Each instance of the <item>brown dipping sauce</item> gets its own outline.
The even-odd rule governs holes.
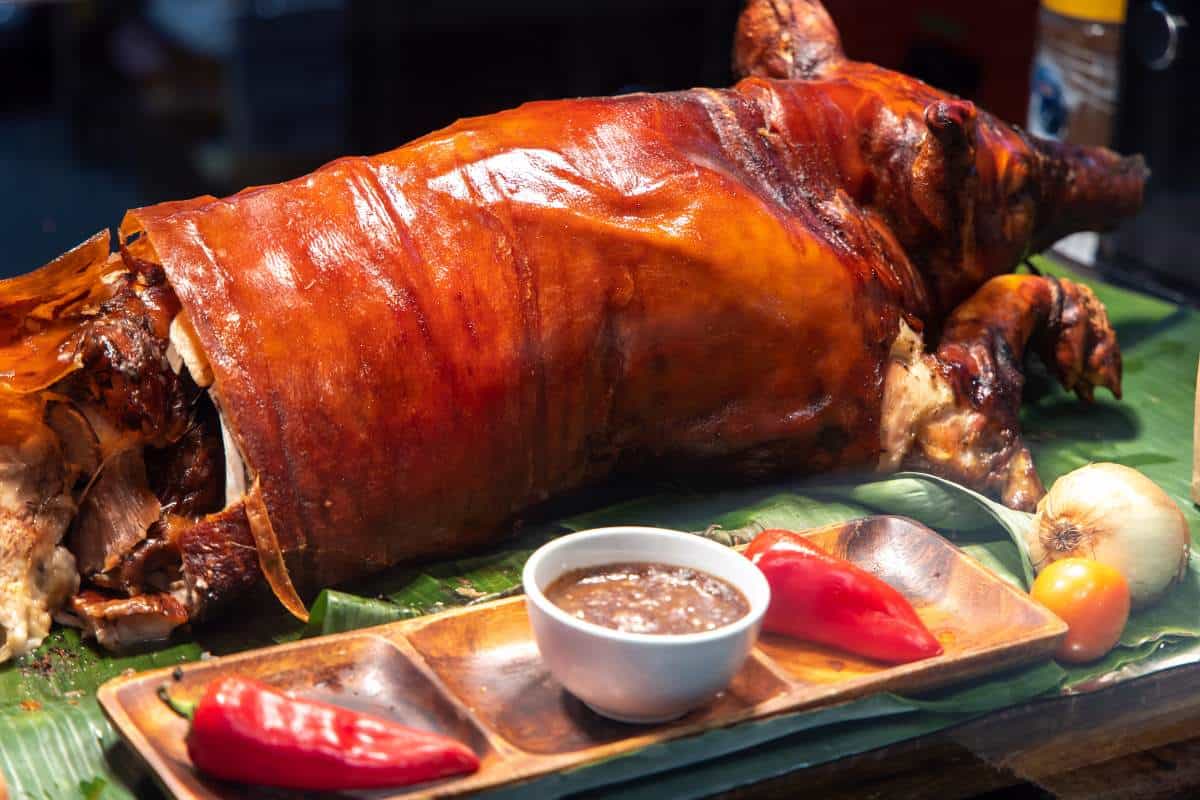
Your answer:
[[[741,592],[731,584],[701,570],[658,563],[636,562],[607,564],[569,571],[552,582],[543,593],[547,598],[565,612],[581,620],[624,632],[650,634],[686,634],[710,631],[738,620],[749,612],[749,603]]]

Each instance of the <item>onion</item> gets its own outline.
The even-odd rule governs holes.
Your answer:
[[[1091,558],[1119,570],[1129,583],[1132,604],[1136,609],[1155,602],[1185,573],[1188,564],[1190,537],[1188,525],[1180,509],[1160,487],[1136,470],[1113,463],[1095,463],[1080,468],[1058,479],[1038,505],[1032,527],[1026,537],[1030,559],[1036,571],[1059,559],[1071,557]]]

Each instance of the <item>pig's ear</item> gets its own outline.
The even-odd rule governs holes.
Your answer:
[[[958,213],[965,213],[974,202],[973,191],[976,150],[977,111],[973,103],[956,98],[932,102],[924,109],[924,119],[931,134],[931,140],[922,148],[932,161],[941,163],[940,170],[941,191],[953,207],[958,205]]]
[[[734,45],[734,72],[740,78],[753,76],[780,79],[800,79],[816,77],[829,66],[845,60],[836,26],[819,0],[747,0],[738,22]]]
[[[930,133],[919,143],[912,165],[911,200],[924,216],[925,221],[937,234],[939,244],[935,252],[928,255],[928,274],[939,274],[937,280],[944,284],[972,284],[978,286],[987,275],[982,274],[976,240],[975,214],[979,175],[975,167],[977,134],[977,111],[972,103],[954,97],[930,103],[924,110],[924,121]]]
[[[975,105],[969,101],[955,99],[934,101],[924,109],[925,122],[932,134],[948,149],[959,149],[971,147],[974,141],[977,113]]]

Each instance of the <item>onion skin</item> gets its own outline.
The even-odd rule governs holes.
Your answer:
[[[1078,469],[1058,479],[1039,503],[1032,528],[1026,539],[1033,568],[1038,572],[1051,563],[1064,558],[1086,558],[1104,563],[1120,571],[1128,581],[1133,608],[1143,608],[1158,601],[1172,585],[1181,579],[1187,568],[1190,549],[1190,534],[1187,522],[1179,508],[1161,488],[1136,470],[1113,463],[1094,463]]]

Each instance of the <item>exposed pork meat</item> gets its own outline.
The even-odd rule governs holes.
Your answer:
[[[206,617],[262,580],[256,545],[250,529],[243,502],[239,501],[192,524],[174,524],[167,537],[176,542],[182,557],[182,568],[188,587],[188,595],[194,618]]]
[[[217,511],[224,505],[225,495],[224,465],[222,457],[221,427],[217,411],[207,393],[199,393],[193,403],[191,423],[182,436],[166,448],[147,447],[145,451],[146,471],[150,481],[150,487],[161,503],[165,512],[192,519]]]
[[[221,423],[213,403],[184,367],[203,362],[188,342],[186,325],[174,325],[188,356],[172,369],[170,333],[180,307],[158,267],[123,250],[123,258],[107,255],[107,236],[98,236],[30,277],[5,282],[5,302],[0,304],[0,368],[13,363],[5,389],[18,393],[0,405],[6,420],[0,427],[0,661],[28,651],[46,635],[52,615],[79,588],[80,576],[89,587],[69,604],[76,621],[108,647],[166,635],[189,618],[191,590],[181,571],[180,532],[224,505],[224,460],[221,449]],[[219,573],[206,565],[205,574]]]
[[[59,544],[76,508],[69,491],[76,476],[69,471],[53,431],[40,422],[41,404],[31,401],[6,405],[0,415],[0,662],[36,646],[49,631],[53,611],[77,588],[79,580],[73,556]]]
[[[82,368],[53,387],[79,405],[104,457],[85,492],[68,541],[84,580],[104,593],[86,589],[70,605],[85,630],[107,648],[162,637],[189,618],[189,593],[180,571],[181,559],[177,541],[167,534],[222,506],[224,487],[219,418],[211,401],[185,370],[172,369],[169,331],[179,306],[155,266],[125,253],[130,270],[122,276],[114,293],[80,329],[76,354]],[[171,513],[171,526],[163,516]]]
[[[98,453],[88,447],[88,424],[58,407],[61,396],[45,397],[44,389],[79,367],[74,355],[80,327],[113,292],[113,278],[119,274],[121,260],[110,255],[108,234],[103,231],[35,272],[0,282],[0,371],[3,399],[0,405],[0,662],[37,646],[49,630],[52,614],[79,585],[73,557],[60,542],[75,510],[74,490],[86,481],[98,460]],[[61,446],[60,437],[73,441],[82,436],[80,447]]]
[[[151,534],[125,555],[117,566],[107,572],[91,576],[88,582],[92,585],[127,596],[133,596],[150,591],[173,591],[179,588],[185,588],[180,571],[180,553],[176,542],[163,538],[161,530],[153,530]],[[156,525],[165,526],[166,522],[160,521]]]
[[[99,438],[85,414],[72,402],[53,400],[47,403],[44,416],[45,422],[57,435],[64,459],[81,484],[87,481],[99,468],[102,456]],[[82,491],[86,486],[80,485],[74,488]]]
[[[70,609],[81,622],[86,633],[90,634],[102,645],[110,649],[118,649],[142,642],[164,639],[177,627],[188,621],[188,611],[179,599],[168,593],[143,594],[128,598],[111,598],[94,591],[84,590],[71,598]]]
[[[182,582],[179,533],[205,515],[219,511],[224,503],[224,469],[221,451],[220,424],[215,408],[206,394],[200,394],[194,404],[193,422],[181,438],[166,448],[147,447],[143,452],[148,488],[138,484],[147,514],[138,521],[145,522],[144,535],[130,547],[123,548],[119,563],[106,563],[101,572],[90,576],[90,584],[129,596],[147,591],[168,589]],[[119,505],[128,511],[138,508],[138,503],[127,502]],[[128,479],[125,483],[128,491],[132,486]]]
[[[148,528],[159,519],[161,508],[159,501],[148,485],[145,466],[140,449],[128,449],[110,456],[104,463],[81,503],[76,521],[68,538],[68,546],[75,555],[81,575],[87,576],[111,570],[138,544],[146,538]]]
[[[167,332],[177,305],[166,286],[142,286],[132,274],[127,274],[123,285],[80,330],[76,357],[82,366],[56,387],[65,395],[99,409],[108,422],[134,443],[164,446],[178,439],[188,427],[190,407],[197,390],[187,384],[169,368],[166,358]]]

